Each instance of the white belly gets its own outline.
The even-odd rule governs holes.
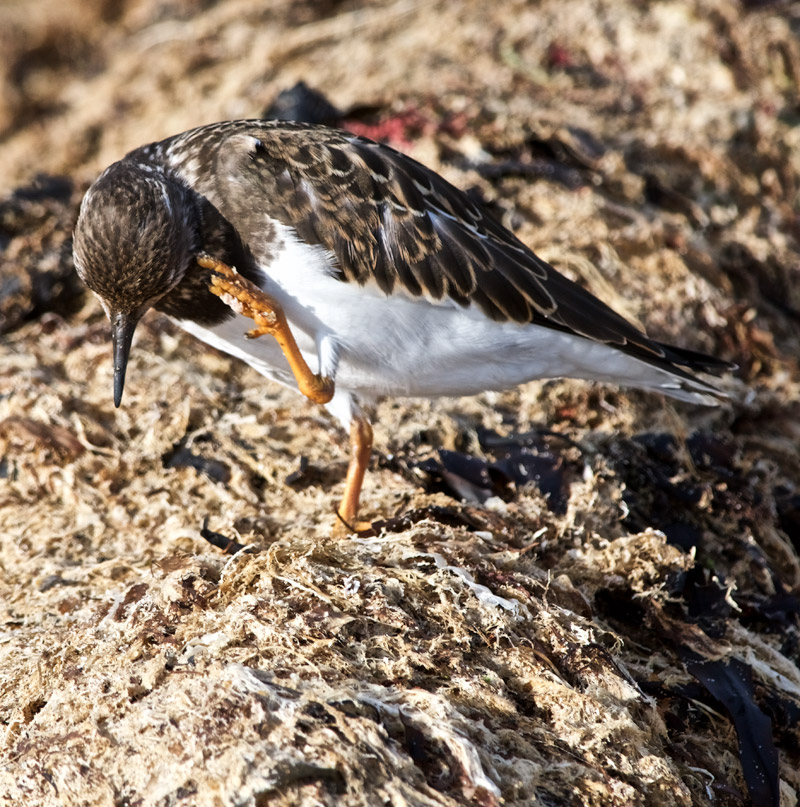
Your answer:
[[[312,369],[334,377],[340,404],[328,407],[346,423],[349,418],[349,408],[341,396],[370,401],[381,395],[423,397],[472,395],[490,389],[506,389],[532,379],[565,376],[596,379],[647,387],[660,387],[670,375],[607,346],[541,326],[500,323],[488,319],[474,306],[463,308],[449,300],[434,302],[400,293],[387,296],[375,286],[362,287],[332,278],[329,255],[321,248],[300,244],[285,228],[283,247],[265,272],[264,290],[281,303],[300,349]],[[296,389],[294,378],[276,341],[268,336],[249,341],[243,335],[252,323],[239,315],[214,328],[205,328],[184,320],[179,325],[205,342],[242,359],[266,376]]]

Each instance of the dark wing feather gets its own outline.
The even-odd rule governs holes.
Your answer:
[[[732,366],[708,356],[656,343],[587,291],[561,275],[453,185],[409,157],[389,147],[343,131],[286,122],[241,121],[218,125],[230,129],[229,139],[217,137],[217,162],[237,162],[237,176],[259,190],[259,198],[269,200],[263,213],[294,228],[303,240],[324,246],[336,256],[340,280],[362,284],[374,283],[388,295],[401,287],[407,294],[440,300],[447,296],[461,305],[475,304],[492,320],[539,324],[610,344],[645,361],[662,366],[680,376],[692,378],[674,364],[717,373]],[[227,174],[218,167],[217,176]]]

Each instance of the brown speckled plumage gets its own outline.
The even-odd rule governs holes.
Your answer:
[[[529,323],[604,343],[685,380],[687,389],[714,394],[713,388],[695,378],[690,370],[723,371],[728,365],[710,357],[653,341],[599,300],[559,274],[455,187],[412,159],[388,147],[343,131],[279,121],[234,121],[205,126],[136,150],[108,169],[87,195],[76,231],[75,251],[77,271],[112,312],[124,306],[136,319],[150,304],[180,319],[211,325],[231,314],[207,289],[208,274],[193,262],[198,251],[208,252],[254,280],[271,264],[278,226],[286,226],[305,244],[323,246],[332,257],[331,272],[342,282],[374,287],[387,295],[401,294],[435,301],[450,299],[463,307],[475,306],[493,321]]]
[[[336,256],[340,280],[362,284],[376,283],[387,295],[401,289],[414,296],[449,297],[462,305],[476,304],[491,319],[533,322],[611,344],[641,359],[713,370],[728,366],[696,353],[656,343],[592,295],[558,273],[458,189],[411,158],[387,146],[344,131],[283,121],[231,121],[206,126],[137,150],[126,158],[164,166],[209,200],[236,228],[259,263],[268,261],[272,220],[287,224],[307,243],[322,245]],[[235,185],[225,180],[231,175],[238,177]]]

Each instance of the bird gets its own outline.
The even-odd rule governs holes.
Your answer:
[[[131,151],[100,174],[83,197],[73,236],[74,262],[78,275],[99,300],[112,325],[114,406],[120,406],[134,330],[145,312],[154,307],[195,337],[251,365],[256,371],[326,407],[350,435],[350,458],[338,518],[349,529],[356,529],[362,485],[372,450],[373,430],[366,409],[382,396],[415,397],[463,396],[511,388],[533,379],[571,377],[645,389],[697,404],[714,406],[727,396],[697,372],[720,375],[735,365],[702,353],[656,341],[543,260],[478,203],[428,167],[392,147],[340,129],[288,121],[234,120],[202,126]]]

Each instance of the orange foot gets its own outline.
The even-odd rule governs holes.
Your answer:
[[[334,379],[312,373],[298,347],[281,306],[277,301],[231,267],[203,252],[196,257],[199,265],[213,271],[209,289],[233,310],[253,320],[256,326],[245,334],[249,338],[257,338],[263,335],[272,335],[281,347],[297,382],[300,392],[315,403],[324,404],[331,400],[335,391]]]

